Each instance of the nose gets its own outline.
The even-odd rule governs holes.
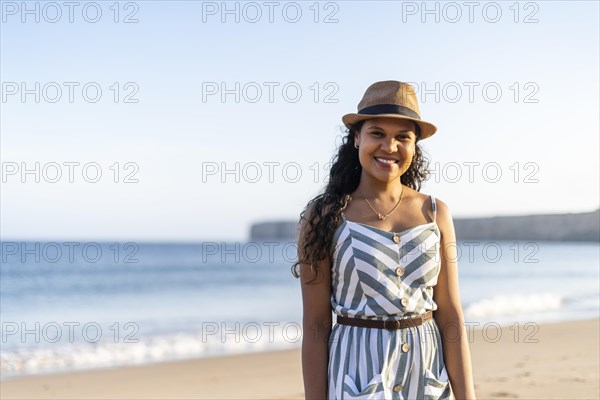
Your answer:
[[[383,150],[389,153],[393,153],[397,151],[397,144],[395,139],[393,138],[389,139],[388,139],[382,142],[382,150]]]

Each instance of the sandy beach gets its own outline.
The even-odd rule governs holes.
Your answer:
[[[1,382],[0,398],[4,399],[303,399],[303,387],[299,349],[203,359],[55,375],[25,377]],[[487,330],[473,329],[469,337],[478,399],[600,399],[600,348],[600,319],[526,326],[521,324],[516,328],[488,325]]]

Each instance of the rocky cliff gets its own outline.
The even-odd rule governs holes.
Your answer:
[[[455,218],[454,222],[457,240],[537,240],[562,241],[600,242],[600,209],[591,212],[583,213],[553,214],[517,216],[509,216],[482,218]],[[294,221],[273,221],[253,224],[250,233],[250,241],[285,240],[297,240],[298,223]]]

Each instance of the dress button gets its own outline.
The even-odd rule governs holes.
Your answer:
[[[405,271],[403,267],[397,267],[395,271],[398,276],[403,276]]]
[[[394,234],[393,239],[394,242],[398,244],[398,243],[402,242],[401,241],[400,237],[396,234]]]
[[[401,299],[401,303],[403,306],[407,306],[409,302],[407,298],[405,297]]]
[[[402,351],[404,352],[408,352],[410,350],[410,346],[409,343],[404,343],[402,346]]]
[[[398,384],[393,387],[393,391],[397,393],[402,391],[403,387],[402,385]]]

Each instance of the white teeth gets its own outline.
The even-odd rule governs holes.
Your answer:
[[[380,162],[388,164],[393,164],[397,162],[394,160],[389,160],[380,158],[376,158],[376,160],[380,161]]]

